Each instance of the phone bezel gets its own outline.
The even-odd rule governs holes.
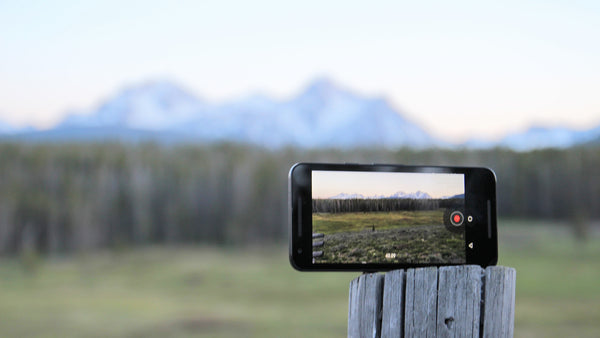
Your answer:
[[[496,180],[495,174],[491,169],[483,167],[416,166],[412,165],[377,164],[300,163],[296,163],[290,170],[288,180],[289,234],[290,262],[295,269],[302,271],[385,271],[405,268],[429,266],[454,265],[460,264],[400,264],[396,263],[386,264],[334,264],[312,264],[312,207],[311,174],[313,170],[389,172],[442,173],[460,173],[465,175],[465,218],[473,215],[473,222],[469,223],[465,220],[465,242],[466,264],[476,264],[484,267],[497,264]],[[473,247],[469,249],[469,243],[473,243]]]

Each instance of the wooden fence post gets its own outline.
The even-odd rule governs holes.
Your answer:
[[[350,283],[349,298],[348,337],[513,337],[516,275],[515,269],[501,266],[492,266],[485,269],[475,265],[456,266],[431,267],[390,271],[384,275],[377,273],[363,274]]]

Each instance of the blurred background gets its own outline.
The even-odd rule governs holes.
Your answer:
[[[0,336],[37,337],[167,337],[345,337],[349,283],[358,273],[302,273],[294,271],[287,260],[287,173],[293,162],[308,161],[486,166],[493,168],[498,178],[499,264],[517,268],[515,333],[522,337],[597,337],[600,333],[600,43],[600,4],[593,1],[506,1],[495,3],[473,1],[377,2],[179,1],[150,1],[52,1],[0,2]]]

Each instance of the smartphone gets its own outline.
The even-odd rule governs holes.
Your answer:
[[[413,267],[472,264],[483,266],[494,265],[497,261],[496,180],[494,172],[489,168],[469,167],[416,166],[380,164],[349,164],[297,163],[289,171],[290,261],[293,267],[302,271],[382,271]]]

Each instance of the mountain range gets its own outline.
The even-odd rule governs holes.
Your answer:
[[[432,199],[433,197],[429,194],[425,192],[418,190],[420,191],[406,193],[408,192],[399,191],[393,194],[389,195],[379,195],[365,196],[361,194],[357,194],[341,193],[334,196],[329,197],[328,199]],[[442,197],[440,199],[464,198],[464,194],[460,194],[458,195]]]
[[[174,142],[213,142],[226,141],[253,144],[273,148],[292,146],[307,148],[329,148],[375,147],[394,148],[407,147],[416,148],[447,147],[489,148],[498,146],[521,150],[551,147],[563,148],[579,144],[600,143],[600,126],[586,131],[577,131],[564,128],[532,128],[528,131],[508,135],[499,141],[471,140],[461,145],[452,144],[429,134],[420,126],[406,118],[384,98],[364,96],[337,84],[326,78],[319,78],[312,82],[297,95],[287,100],[276,100],[263,95],[254,95],[235,100],[218,103],[208,102],[192,94],[181,86],[169,81],[153,81],[126,88],[89,111],[72,112],[53,128],[42,130],[31,128],[16,128],[0,121],[0,138],[34,141],[95,141],[104,140]]]
[[[513,133],[507,135],[498,141],[480,140],[469,140],[463,145],[468,148],[481,149],[486,149],[494,147],[498,147],[507,148],[519,151],[526,151],[545,148],[566,148],[578,145],[589,145],[600,144],[600,126],[585,130],[574,130],[562,127],[546,127],[534,126],[523,132]]]

